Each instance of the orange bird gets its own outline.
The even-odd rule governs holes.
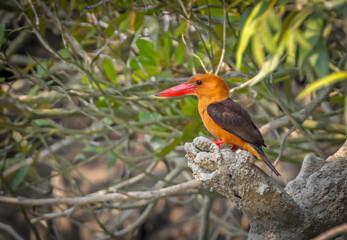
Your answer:
[[[238,146],[251,153],[259,159],[263,160],[276,175],[280,177],[280,174],[268,159],[262,149],[262,146],[266,146],[263,138],[260,132],[252,120],[248,112],[238,103],[229,98],[229,88],[222,78],[212,74],[202,74],[191,78],[188,82],[180,84],[156,94],[156,96],[163,97],[173,97],[185,95],[193,95],[197,96],[199,101],[198,104],[199,113],[206,128],[218,141],[212,141],[222,148],[222,143]]]

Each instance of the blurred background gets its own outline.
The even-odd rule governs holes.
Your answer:
[[[22,206],[3,202],[4,197],[37,199],[75,197],[112,192],[152,191],[193,180],[182,145],[198,136],[211,137],[202,125],[197,108],[197,98],[158,99],[153,94],[187,80],[193,75],[208,72],[215,73],[224,78],[231,89],[231,97],[246,108],[263,134],[268,147],[264,149],[269,159],[276,163],[283,177],[275,179],[284,185],[298,174],[304,156],[310,152],[323,158],[334,153],[346,139],[347,96],[347,65],[346,61],[347,31],[347,0],[286,1],[178,0],[144,0],[140,1],[112,0],[95,1],[87,0],[72,1],[13,0],[0,2],[0,209],[0,235],[2,239],[81,239],[245,239],[249,228],[247,220],[234,204],[210,189],[204,187],[183,191],[171,197],[137,200],[107,201],[76,206],[64,203],[36,206]],[[263,170],[270,174],[268,167]]]

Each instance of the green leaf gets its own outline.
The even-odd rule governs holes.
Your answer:
[[[166,70],[166,71],[159,73],[160,74],[156,76],[156,79],[159,80],[164,80],[168,78],[172,77],[172,71],[170,70]]]
[[[315,70],[315,71],[320,78],[324,77],[324,76],[328,75],[329,71],[329,59],[327,47],[325,41],[323,37],[321,37],[315,49],[309,56],[309,60],[311,65]]]
[[[186,117],[191,117],[196,118],[200,116],[199,114],[197,105],[189,104],[187,104],[182,106],[182,111],[183,115],[188,116]]]
[[[147,121],[151,119],[150,114],[150,112],[148,111],[142,111],[140,112],[138,117],[140,122]]]
[[[337,82],[343,81],[347,79],[347,71],[340,71],[342,72],[333,73],[329,75],[318,80],[311,84],[299,94],[296,98],[297,102],[298,101],[302,99],[307,95],[323,87],[333,84]]]
[[[223,15],[223,10],[222,8],[218,8],[210,7],[210,9],[209,10],[212,17],[217,18],[219,17],[220,21],[222,18],[221,18]],[[212,7],[212,5],[216,5],[217,6],[221,4],[222,3],[218,0],[209,0],[207,1]],[[204,8],[203,14],[208,15],[208,11],[205,9]],[[206,3],[206,1],[204,0],[203,0],[201,4],[203,7]]]
[[[165,60],[166,63],[171,64],[172,57],[173,53],[173,43],[172,36],[171,32],[167,32],[164,38],[163,39],[163,47],[162,49],[164,54]]]
[[[142,65],[144,69],[149,76],[154,76],[160,72],[161,70],[160,66],[157,66],[155,62],[155,61],[149,59],[143,56],[139,56],[138,59]]]
[[[266,24],[263,25],[262,32],[260,36],[260,37],[262,40],[263,46],[264,44],[265,49],[271,53],[275,54],[277,50],[277,45],[275,37],[274,37],[271,29],[269,23],[269,21],[267,21]],[[253,38],[257,38],[259,37],[255,37]]]
[[[178,38],[176,39],[183,37],[181,36],[187,32],[187,26],[186,28],[187,23],[186,21],[182,21],[178,27],[176,27],[175,31],[174,29],[174,34],[175,38]]]
[[[116,162],[117,158],[117,155],[113,152],[115,151],[112,151],[108,153],[107,158],[107,170],[109,170],[113,167]]]
[[[75,161],[82,160],[86,159],[85,155],[82,153],[80,153],[76,155],[73,160]]]
[[[5,23],[1,23],[3,24],[0,24],[0,48],[1,48],[4,42],[5,38]]]
[[[131,46],[135,36],[134,34],[130,34],[125,40],[121,42],[120,47],[120,51],[121,59],[126,63],[129,57],[131,50]]]
[[[131,58],[129,62],[129,64],[132,70],[135,71],[140,69],[140,67],[138,63],[135,58]]]
[[[125,30],[129,29],[130,22],[131,18],[131,14],[132,15],[130,11],[127,12],[123,14],[119,17],[116,19],[115,20],[116,24],[120,23],[119,24],[119,27],[118,25],[119,31],[124,32],[125,32]]]
[[[261,67],[264,62],[265,58],[265,54],[263,46],[261,40],[261,38],[257,37],[253,37],[252,40],[252,46],[253,54],[255,58],[256,64],[257,62],[258,67]]]
[[[55,128],[57,128],[57,126],[49,121],[45,119],[36,119],[32,121],[34,122],[34,123],[39,126],[44,127],[49,126]]]
[[[160,150],[156,155],[156,157],[160,158],[164,157],[168,154],[175,149],[175,147],[179,145],[180,143],[180,139],[175,139],[171,141]]]
[[[239,26],[241,32],[242,32],[245,25],[246,21],[247,20],[250,13],[251,8],[247,8],[242,14],[240,19]]]
[[[113,24],[109,23],[105,30],[107,36],[109,37],[113,35],[115,31],[115,26],[114,28]]]
[[[185,47],[184,45],[180,43],[177,48],[175,53],[175,57],[174,66],[176,66],[181,65],[184,61],[186,57],[185,51]]]
[[[154,49],[153,43],[150,42],[150,41],[143,39],[137,39],[136,44],[139,50],[139,55],[145,56],[145,57],[149,59],[152,63],[153,65],[156,61],[156,53]]]
[[[101,152],[105,149],[103,147],[99,146],[86,146],[88,147],[84,147],[82,150],[82,151],[87,152]]]
[[[14,178],[14,179],[12,183],[12,189],[14,190],[18,189],[17,188],[20,184],[25,178],[27,175],[29,168],[30,170],[30,166],[29,164],[24,166],[18,171],[18,172]]]
[[[30,90],[28,94],[30,96],[32,96],[36,95],[36,94],[39,89],[39,85],[34,85],[36,86],[33,86]]]
[[[298,35],[297,33],[297,39],[300,45],[299,51],[299,55],[298,64],[301,67],[304,60],[308,55],[316,46],[318,42],[321,37],[321,32],[323,25],[323,20],[319,15],[315,14],[314,15],[307,19],[306,23],[305,24],[305,28],[303,34],[301,34],[300,31]]]
[[[240,38],[239,46],[236,53],[236,69],[240,69],[242,63],[243,53],[245,52],[248,45],[249,41],[254,34],[256,33],[259,22],[260,23],[264,16],[266,11],[274,4],[274,0],[270,7],[268,1],[262,1],[256,5],[248,17],[242,30]]]
[[[185,142],[190,142],[196,137],[197,137],[200,131],[202,126],[200,121],[192,121],[194,122],[190,122],[183,130],[183,133],[181,139]]]
[[[37,68],[37,76],[41,78],[42,78],[46,75],[46,71],[48,67],[48,63],[47,61],[43,61],[39,64],[38,64],[36,68]]]
[[[295,32],[287,34],[286,33],[285,42],[287,50],[287,61],[293,68],[295,65],[295,60],[297,44],[296,43],[296,30]]]
[[[102,63],[103,65],[104,70],[108,79],[113,83],[116,84],[116,71],[111,60],[107,58],[104,58]]]
[[[320,15],[316,14],[315,14],[306,20],[305,29],[304,35],[307,40],[311,45],[313,47],[317,44],[320,38],[320,34],[322,30],[324,24],[324,20],[323,19]]]
[[[284,81],[284,89],[286,98],[288,103],[291,101],[292,97],[292,89],[293,81],[290,80],[292,79],[287,79],[289,80]]]
[[[266,60],[258,74],[250,80],[249,81],[249,85],[252,86],[253,86],[259,82],[263,79],[269,74],[277,68],[281,56],[281,52],[283,52],[279,50],[277,54],[271,57],[270,59]]]
[[[147,25],[148,34],[151,39],[154,46],[154,49],[157,49],[157,44],[159,36],[159,32],[160,28],[159,23],[156,17],[153,17],[148,20]]]
[[[44,37],[45,36],[46,28],[46,18],[42,16],[40,16],[39,19],[39,24],[40,22],[39,27],[39,31],[41,35],[42,36]]]
[[[68,49],[64,48],[62,50],[61,48],[58,52],[58,53],[61,57],[65,59],[70,57],[70,53]]]

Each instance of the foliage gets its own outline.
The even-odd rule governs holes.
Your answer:
[[[298,164],[306,153],[314,152],[322,157],[336,150],[347,137],[346,58],[346,1],[224,1],[211,0],[175,1],[44,1],[14,0],[0,3],[0,100],[1,174],[3,194],[12,196],[23,195],[40,198],[43,194],[53,197],[83,195],[106,189],[123,191],[155,189],[160,181],[164,186],[189,181],[192,177],[183,157],[182,145],[200,135],[208,135],[198,115],[196,99],[189,97],[178,99],[158,99],[153,94],[166,88],[187,80],[193,75],[207,71],[217,73],[225,79],[231,88],[232,97],[242,103],[250,112],[258,126],[285,116],[291,120],[273,128],[264,136],[268,147],[265,151],[269,158]],[[145,206],[152,202],[148,201],[138,205],[106,204],[86,206],[84,214],[89,215],[97,226],[85,231],[95,238],[99,229],[108,237],[118,229],[126,227],[126,220],[138,225],[123,234],[130,234],[142,224],[135,221]],[[212,235],[244,236],[245,231],[232,225],[222,225],[223,219],[233,218],[225,202],[222,209],[211,208],[211,226],[220,225]],[[189,201],[190,207],[185,219],[207,209],[200,196],[216,197],[208,192],[200,192],[166,200],[169,206]],[[99,182],[87,173],[88,167],[98,169],[104,178]],[[302,118],[292,118],[293,113],[309,108]],[[70,224],[82,225],[83,220],[72,215]],[[35,228],[49,232],[50,227],[29,224],[35,233]],[[60,211],[56,209],[39,209],[36,215]],[[118,208],[110,215],[97,209]],[[122,223],[114,225],[113,218],[122,219]],[[133,214],[127,214],[126,208],[133,208]],[[191,218],[191,225],[197,225]],[[31,214],[30,209],[23,210]]]

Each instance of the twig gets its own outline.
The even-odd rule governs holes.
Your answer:
[[[280,72],[277,72],[270,75],[274,78],[273,79],[279,78],[286,75],[296,75],[298,72],[298,68],[293,68],[291,69],[287,69]],[[252,83],[258,80],[259,76],[257,75],[255,76],[243,83],[238,86],[231,89],[230,88],[230,93],[232,93],[238,90],[242,89],[246,87]]]
[[[223,217],[224,218],[220,218],[217,216],[212,212],[211,213],[211,219],[216,222],[217,222],[219,227],[224,227],[229,231],[234,233],[234,236],[245,237],[249,236],[248,235],[248,232],[247,232],[240,227],[237,227],[231,224],[227,219],[230,214],[230,213],[227,212]],[[213,234],[212,237],[210,238],[213,238]]]
[[[43,220],[55,219],[55,218],[68,216],[72,214],[77,208],[75,205],[74,207],[72,207],[63,211],[54,213],[50,213],[42,214],[41,216],[34,218],[31,219],[31,223],[33,223],[33,224]]]
[[[11,235],[14,239],[19,240],[24,240],[24,238],[23,238],[10,226],[6,224],[0,222],[0,229],[1,229]]]
[[[32,206],[51,205],[58,204],[81,205],[100,202],[109,201],[117,201],[131,199],[153,199],[165,197],[174,195],[183,192],[188,189],[200,187],[203,183],[201,181],[191,180],[191,181],[152,191],[139,191],[123,193],[111,193],[103,195],[91,195],[80,197],[70,198],[36,199],[25,198],[17,197],[19,198],[0,196],[0,202],[2,202],[27,206]]]
[[[40,24],[38,15],[34,6],[31,0],[28,0],[29,4],[31,7],[35,17],[35,24],[37,28],[39,28],[39,24]]]
[[[268,90],[275,98],[277,103],[281,108],[287,116],[290,121],[300,132],[307,140],[312,147],[320,156],[321,157],[325,159],[328,157],[317,143],[306,131],[301,125],[299,121],[294,117],[293,118],[292,114],[282,101],[277,95],[274,91],[269,85],[269,84],[265,82],[265,86]]]
[[[52,145],[51,145],[50,149],[46,149],[40,152],[38,157],[37,161],[42,161],[40,160],[44,159],[50,155],[50,152],[56,152],[61,149],[67,146],[72,144],[74,140],[69,138],[66,138],[56,143]],[[3,173],[3,175],[5,178],[17,171],[26,165],[30,165],[32,164],[34,160],[33,157],[29,157],[18,163],[6,169]]]
[[[222,0],[223,6],[223,19],[224,17],[223,24],[223,45],[220,59],[219,63],[215,72],[215,76],[216,74],[217,76],[220,69],[224,59],[226,43],[226,22],[227,16],[226,11],[225,0]]]
[[[327,97],[330,92],[332,88],[331,86],[323,89],[313,101],[298,112],[292,113],[292,116],[298,120],[299,121],[303,120],[307,114],[311,114],[312,111]],[[284,116],[280,118],[279,118],[264,125],[260,128],[260,132],[264,135],[266,134],[273,129],[275,129],[288,125],[290,122],[288,116]]]
[[[208,5],[208,0],[205,0],[205,3],[207,7],[208,17],[209,21],[208,22],[208,38],[210,46],[210,53],[213,58],[214,53],[213,48],[211,32],[212,32],[211,29],[211,22],[212,24],[211,19],[212,21],[211,16],[210,7]],[[193,12],[193,9],[192,10]]]
[[[27,211],[24,206],[20,205],[18,207],[23,215],[25,220],[28,224],[30,228],[33,232],[35,236],[36,239],[39,240],[41,239],[38,231],[35,225],[33,225],[30,221]],[[16,196],[14,191],[13,191],[11,187],[6,180],[1,172],[0,173],[0,179],[7,190],[11,195],[11,196]],[[16,197],[12,197],[14,198]]]
[[[128,227],[119,231],[114,232],[113,235],[117,237],[120,237],[125,235],[133,231],[148,218],[149,215],[153,210],[156,205],[157,202],[155,201],[152,203],[148,204],[145,210],[141,215],[139,218],[138,218]],[[110,239],[110,236],[106,236],[108,237],[101,238],[99,239]]]
[[[345,140],[344,144],[339,148],[337,152],[334,152],[336,153],[330,156],[325,160],[328,162],[332,162],[340,158],[346,158],[347,156],[347,140]]]
[[[340,225],[333,228],[323,233],[312,239],[313,240],[327,240],[337,236],[343,233],[347,233],[347,223]]]
[[[94,9],[99,6],[100,6],[105,3],[107,3],[110,1],[108,0],[102,0],[98,2],[98,3],[87,6],[80,11],[80,15],[86,14],[85,13],[85,12],[90,11]]]
[[[198,59],[203,68],[206,73],[208,72],[208,71],[204,63],[200,57],[193,52],[193,49],[190,49],[191,54]],[[186,46],[190,48],[186,42],[186,41],[183,34],[182,35],[182,40],[185,45]]]
[[[199,236],[199,240],[207,240],[209,236],[210,215],[210,213],[212,205],[212,200],[210,196],[206,195],[204,197],[203,206],[201,211],[200,224]]]
[[[282,140],[280,145],[280,149],[279,153],[274,162],[274,166],[276,166],[280,160],[282,156],[284,150],[284,146],[287,139],[290,135],[296,128],[294,125],[285,135]]]
[[[200,40],[202,43],[204,50],[206,53],[210,62],[210,64],[213,71],[214,68],[213,60],[206,46],[205,42],[203,38],[194,21],[191,20],[191,15],[189,14],[188,13],[182,1],[183,0],[179,0],[179,2],[183,11],[188,22],[192,24],[196,31],[198,35]],[[206,73],[208,72],[210,72],[205,69],[204,69]]]

